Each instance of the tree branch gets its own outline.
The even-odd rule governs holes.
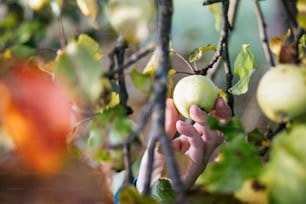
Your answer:
[[[119,68],[119,67],[116,69],[113,68],[115,67],[114,65],[115,63],[112,55],[114,55],[113,52],[115,51],[112,51],[109,55],[110,63],[110,67],[108,72],[104,73],[104,77],[110,78],[114,78],[115,75],[121,72],[122,72],[122,70],[127,68],[129,67],[141,59],[154,51],[155,47],[151,45],[146,48],[141,50],[137,53],[133,54],[125,63],[124,65]]]
[[[160,0],[159,2],[157,43],[156,50],[160,56],[157,70],[155,74],[154,91],[153,95],[154,103],[152,119],[152,124],[150,138],[152,146],[150,148],[151,151],[154,151],[155,147],[155,142],[156,138],[160,142],[161,146],[168,169],[172,182],[174,191],[175,191],[179,201],[183,196],[184,190],[176,162],[174,156],[170,140],[167,135],[165,131],[165,114],[167,91],[167,84],[168,72],[171,66],[169,55],[169,45],[172,21],[173,8],[173,4],[172,0]],[[149,170],[147,180],[145,181],[146,185],[151,183],[151,177],[149,172],[152,171],[153,164],[153,160],[149,160],[148,165],[147,172]],[[145,191],[146,195],[150,190],[148,189],[150,185],[147,185],[144,191]]]
[[[269,43],[266,27],[266,23],[258,0],[253,0],[255,8],[255,12],[257,17],[259,33],[266,59],[272,68],[273,66],[274,68],[275,64],[272,52],[270,48]]]

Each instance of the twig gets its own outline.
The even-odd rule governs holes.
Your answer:
[[[176,56],[183,62],[188,66],[193,73],[197,73],[195,72],[197,71],[195,67],[191,64],[179,53],[172,49],[170,52],[171,52]]]
[[[261,8],[259,4],[259,0],[253,0],[258,23],[259,34],[261,39],[263,49],[265,54],[266,59],[272,68],[273,67],[275,66],[275,64],[272,52],[269,45],[268,36],[266,28],[266,24]]]
[[[207,66],[200,70],[200,74],[205,75],[207,75],[207,71],[215,65],[220,60],[221,56],[224,62],[224,68],[226,76],[226,92],[229,106],[230,106],[234,113],[234,98],[232,94],[227,90],[232,87],[233,73],[232,75],[230,60],[228,50],[228,46],[229,32],[231,28],[229,23],[228,16],[229,4],[229,0],[207,0],[204,4],[204,5],[208,5],[213,3],[222,2],[222,29],[220,35],[218,44],[217,49],[214,56],[211,61]]]
[[[157,138],[160,142],[164,156],[172,182],[174,191],[176,192],[177,199],[180,200],[182,199],[184,194],[184,190],[178,169],[174,156],[170,141],[165,131],[165,114],[167,91],[167,84],[168,72],[171,66],[169,55],[169,44],[171,29],[173,9],[173,4],[172,0],[159,0],[158,24],[157,43],[156,50],[160,55],[159,61],[157,70],[155,74],[154,89],[153,97],[154,101],[154,104],[152,116],[152,124],[150,136],[151,141],[152,145],[151,150],[155,148],[155,139]],[[152,160],[148,161],[148,166],[147,170],[149,176],[152,169],[153,165]],[[149,185],[144,189],[144,193],[147,194],[150,192]],[[151,177],[150,175],[145,182],[145,183],[151,184]]]
[[[129,67],[141,59],[154,51],[154,46],[148,46],[148,47],[144,49],[139,51],[139,52],[134,54],[126,61],[124,65],[119,68],[115,69],[115,64],[113,56],[113,50],[109,55],[110,62],[109,71],[105,73],[104,72],[104,76],[108,78],[114,78],[114,74],[115,75],[123,71],[121,70]]]
[[[61,37],[60,36],[61,49],[64,49],[66,47],[67,43],[67,41],[64,28],[62,19],[61,15],[57,17],[58,22],[59,26],[60,35]]]
[[[285,11],[288,18],[289,26],[290,24],[291,29],[293,29],[297,28],[298,25],[296,20],[296,16],[293,14],[297,12],[295,11],[291,11],[290,7],[291,9],[290,4],[289,6],[290,1],[295,7],[296,1],[296,0],[291,1],[285,0],[281,0],[282,3]]]
[[[226,92],[227,96],[228,104],[232,110],[233,114],[234,112],[234,99],[233,95],[229,92],[229,90],[232,86],[233,76],[231,69],[228,46],[228,39],[230,27],[228,19],[229,0],[228,1],[224,1],[222,4],[222,27],[221,36],[223,36],[223,41],[224,41],[222,46],[224,52],[222,56],[224,61],[224,68],[226,76]]]
[[[232,30],[234,27],[234,25],[236,21],[237,11],[239,6],[240,0],[231,0],[230,3],[230,5],[228,13],[228,20],[231,27]]]

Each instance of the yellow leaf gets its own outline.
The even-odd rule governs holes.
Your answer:
[[[97,25],[96,18],[97,16],[99,11],[98,6],[97,0],[77,0],[77,4],[83,15],[89,17],[89,21],[91,25],[92,26],[97,29],[98,27],[98,23]]]
[[[217,87],[218,93],[221,98],[227,103],[228,102],[226,93],[221,89],[222,88]]]
[[[292,31],[288,30],[287,33],[281,36],[277,36],[273,37],[270,41],[270,48],[273,54],[278,57],[280,54],[281,49],[283,45],[283,42],[290,36],[291,32]]]

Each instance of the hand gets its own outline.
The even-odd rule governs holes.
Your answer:
[[[181,173],[181,178],[185,189],[186,189],[192,186],[198,177],[204,170],[212,154],[215,150],[223,141],[223,134],[219,131],[214,131],[208,128],[206,121],[208,114],[195,105],[191,106],[190,113],[191,118],[195,123],[192,125],[186,122],[179,120],[179,114],[176,109],[172,99],[167,99],[166,106],[166,120],[165,127],[169,138],[173,138],[177,130],[182,135],[172,140],[172,145],[175,151],[178,151],[186,155],[189,159],[188,163]],[[232,112],[229,106],[221,98],[217,98],[213,112],[211,113],[221,121],[219,122],[225,122],[232,116]],[[158,148],[157,146],[155,153],[152,176],[152,184],[156,179],[161,178],[164,167],[164,159],[162,154],[158,152]],[[141,162],[139,174],[137,182],[137,188],[139,192],[143,192],[147,163],[148,153],[146,150]]]

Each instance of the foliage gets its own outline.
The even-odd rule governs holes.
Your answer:
[[[161,62],[168,63],[159,47],[152,50],[161,39],[153,40],[162,23],[157,24],[159,4],[164,1],[124,0],[87,0],[65,1],[60,0],[44,1],[13,1],[7,0],[0,3],[1,18],[0,27],[0,120],[1,130],[0,147],[0,160],[5,160],[7,152],[18,154],[25,165],[19,171],[33,171],[39,176],[50,176],[58,174],[72,155],[84,160],[94,170],[103,171],[109,180],[103,183],[114,195],[119,203],[172,203],[180,196],[168,178],[160,178],[152,184],[150,194],[144,196],[131,184],[139,169],[139,163],[146,143],[150,138],[146,126],[149,120],[155,120],[158,114],[164,114],[164,102],[156,105],[158,99],[162,99],[166,94],[155,95],[157,91],[164,90],[159,84],[166,86],[167,97],[171,97],[177,78],[184,74],[208,74],[214,81],[217,74],[226,75],[219,88],[219,95],[232,106],[230,99],[235,95],[235,100],[240,100],[240,95],[249,93],[250,81],[259,66],[249,44],[243,44],[232,66],[229,54],[235,55],[228,46],[229,33],[236,35],[228,23],[226,0],[217,4],[205,0],[216,20],[216,28],[220,33],[219,43],[196,47],[185,57],[175,50],[176,45],[170,45],[167,53],[170,60],[180,60],[179,67],[171,67],[163,77]],[[290,121],[286,124],[276,124],[269,121],[264,130],[257,129],[247,132],[238,114],[227,121],[221,121],[209,114],[207,121],[209,128],[223,133],[224,141],[192,189],[187,189],[186,200],[195,203],[228,203],[251,202],[249,195],[260,190],[263,202],[278,203],[305,203],[306,177],[306,137],[305,114],[295,121]],[[298,0],[296,4],[297,12],[296,18],[286,34],[281,34],[263,42],[263,46],[269,48],[271,58],[281,63],[296,63],[301,67],[305,66],[306,19],[305,14],[306,0]],[[140,119],[136,122],[131,116],[129,90],[131,86],[144,93],[148,102],[132,107]],[[156,134],[164,131],[164,127],[153,124],[150,135],[160,138]],[[180,168],[188,158],[174,154]],[[239,79],[233,86],[233,72]],[[268,38],[263,31],[258,35]],[[164,122],[163,118],[159,118],[160,125]],[[76,150],[77,155],[67,150]],[[235,111],[242,107],[231,107]],[[212,58],[207,57],[213,52]],[[127,77],[133,83],[128,83]]]

